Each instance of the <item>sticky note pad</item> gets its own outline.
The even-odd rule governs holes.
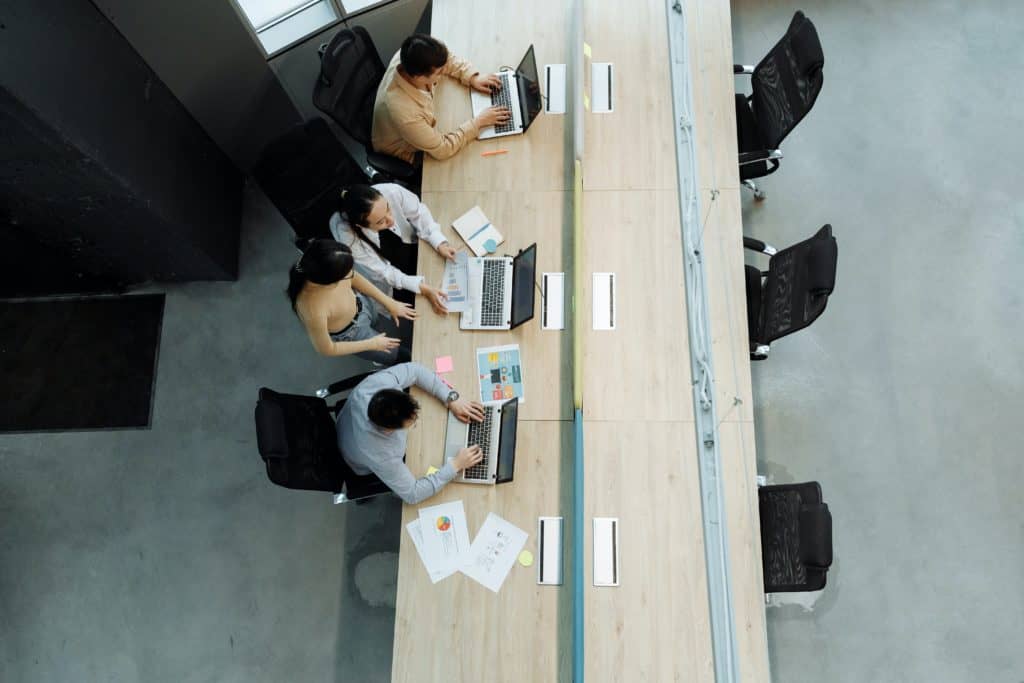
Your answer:
[[[583,47],[583,51],[584,55],[588,58],[592,56],[592,52],[591,47],[588,43],[584,42]]]
[[[427,470],[426,474],[429,476],[430,475],[439,472],[438,468],[434,467],[435,466],[430,466]]]
[[[435,358],[435,366],[437,374],[444,374],[453,370],[453,360],[451,356],[444,356]]]
[[[518,560],[521,565],[525,567],[532,566],[534,558],[532,553],[528,550],[524,550],[518,555]]]

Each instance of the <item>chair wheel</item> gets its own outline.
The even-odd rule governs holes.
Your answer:
[[[761,190],[756,190],[753,195],[755,201],[763,201],[766,197],[766,193]]]

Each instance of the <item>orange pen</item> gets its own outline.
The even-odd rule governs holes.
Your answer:
[[[508,153],[508,149],[501,149],[497,150],[489,151],[481,153],[481,157],[486,157],[503,154]]]

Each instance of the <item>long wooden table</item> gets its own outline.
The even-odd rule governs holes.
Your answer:
[[[423,198],[455,245],[451,221],[478,203],[506,237],[502,254],[538,243],[538,272],[565,271],[570,284],[574,266],[582,269],[584,288],[578,299],[582,347],[585,481],[584,578],[586,681],[712,681],[713,668],[692,398],[665,8],[661,0],[631,3],[585,2],[582,26],[594,60],[616,64],[615,113],[584,115],[583,263],[572,264],[572,120],[543,113],[526,135],[474,143],[450,161],[424,163]],[[528,401],[521,407],[515,482],[499,487],[452,485],[426,504],[463,499],[472,536],[491,510],[531,534],[526,547],[535,552],[537,516],[566,518],[565,586],[537,586],[535,568],[514,567],[497,596],[459,573],[433,586],[406,532],[402,531],[392,675],[393,681],[570,681],[572,566],[570,559],[573,333],[541,330],[538,319],[510,332],[461,332],[455,315],[441,319],[420,302],[412,357],[431,367],[436,356],[453,355],[456,369],[449,379],[463,395],[476,396],[475,348],[518,342],[523,356]],[[728,1],[687,0],[691,74],[698,134],[698,171],[707,220],[705,243],[735,612],[742,681],[768,681],[758,528],[751,390],[747,355]],[[514,64],[533,42],[539,65],[571,62],[573,3],[535,0],[509,4],[434,0],[432,32],[483,71]],[[621,587],[592,586],[590,519],[596,515],[620,518]],[[441,464],[445,418],[443,406],[421,393],[422,415],[411,433],[407,461],[414,474]],[[591,272],[616,272],[619,304],[616,331],[590,330]],[[452,127],[470,116],[469,97],[460,85],[446,82],[436,94],[439,127]],[[429,249],[420,249],[419,270],[430,282],[439,282],[444,263]],[[403,523],[418,517],[418,508],[405,506]],[[480,157],[481,151],[509,149],[506,155]]]

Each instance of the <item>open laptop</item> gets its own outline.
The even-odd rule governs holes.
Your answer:
[[[507,123],[488,127],[479,132],[478,139],[484,139],[524,133],[543,108],[542,98],[533,45],[531,45],[515,71],[500,71],[495,75],[502,81],[502,88],[490,94],[471,91],[471,99],[474,118],[491,106],[506,106],[513,114]]]
[[[460,328],[468,330],[509,330],[526,322],[534,317],[536,256],[536,242],[513,257],[469,257],[467,264],[467,277],[469,309],[461,313]]]
[[[445,462],[451,460],[462,448],[479,445],[484,454],[480,462],[457,475],[454,481],[476,484],[499,484],[513,481],[514,472],[517,425],[518,397],[503,402],[489,402],[484,404],[485,419],[481,422],[462,423],[449,411],[445,440]]]

